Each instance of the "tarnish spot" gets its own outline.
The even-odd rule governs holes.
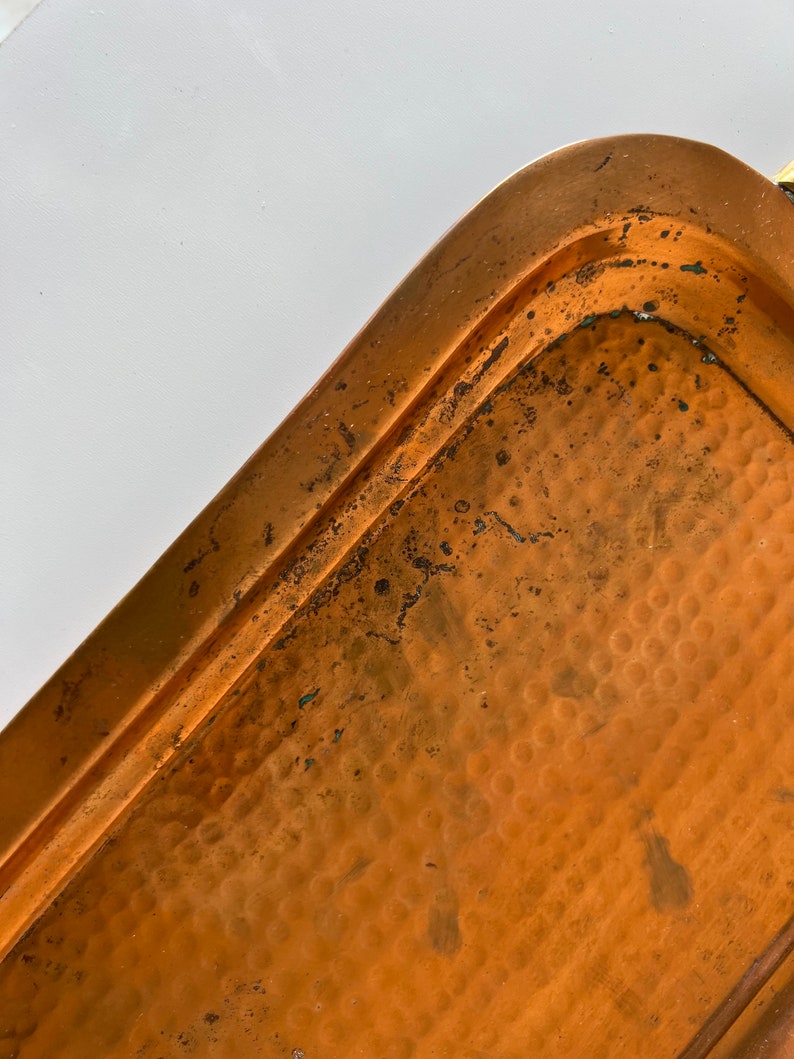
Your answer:
[[[644,864],[649,876],[651,902],[656,911],[668,911],[685,907],[692,899],[692,884],[687,870],[670,855],[668,839],[654,830],[642,834],[646,855]]]
[[[595,689],[596,683],[591,673],[578,673],[574,668],[570,666],[553,674],[550,683],[551,689],[555,695],[566,698],[581,699],[591,696]]]

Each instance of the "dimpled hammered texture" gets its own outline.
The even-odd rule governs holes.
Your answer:
[[[1,1059],[239,1057],[283,1059],[499,1059],[611,1057],[673,1059],[789,916],[792,903],[792,803],[792,468],[789,433],[700,341],[666,321],[660,304],[596,312],[538,342],[535,312],[518,303],[471,339],[485,358],[511,353],[515,367],[460,418],[467,383],[450,387],[435,420],[453,429],[420,471],[396,482],[394,498],[226,693],[204,725],[184,741],[0,966],[0,1055]],[[403,431],[419,431],[432,396],[415,405]],[[738,286],[729,296],[739,314],[745,297]]]

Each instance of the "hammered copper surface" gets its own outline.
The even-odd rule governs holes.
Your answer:
[[[773,940],[792,913],[792,653],[791,268],[769,254],[794,229],[784,194],[719,151],[677,141],[631,138],[576,147],[519,175],[479,206],[399,289],[312,396],[326,403],[305,434],[321,468],[285,477],[290,457],[277,434],[244,509],[264,552],[273,512],[318,495],[317,513],[225,613],[214,603],[215,639],[163,688],[103,759],[83,736],[84,771],[54,808],[22,811],[6,869],[9,952],[0,967],[0,1057],[259,1056],[292,1059],[651,1057],[675,1059]],[[770,193],[777,235],[752,245],[729,243],[720,206],[692,199],[691,212],[661,208],[671,186],[651,163],[678,151],[683,164],[720,163],[737,186]],[[789,964],[780,967],[710,1055],[784,1057],[791,989]],[[591,187],[588,227],[563,223],[559,242],[533,234],[528,221],[565,197],[521,200],[548,165]],[[212,530],[150,577],[174,578],[191,601],[223,580],[205,561],[236,543]],[[469,311],[435,313],[448,344],[424,345],[429,294],[466,286]],[[63,676],[53,722],[62,727],[91,700]],[[379,348],[389,330],[413,345],[414,373]],[[77,662],[90,675],[116,664],[96,646]],[[211,528],[250,479],[240,476],[220,499]],[[0,762],[24,743],[22,726],[0,743]],[[246,539],[228,565],[245,574],[252,553]],[[343,413],[351,389],[378,409]],[[599,196],[624,201],[619,214],[597,205]],[[625,149],[623,167],[607,182],[608,164]],[[169,620],[162,612],[149,618],[149,636]],[[703,177],[678,173],[689,194]],[[51,889],[44,908],[31,880]],[[380,431],[367,431],[368,414],[382,416]],[[365,357],[382,358],[377,379]]]

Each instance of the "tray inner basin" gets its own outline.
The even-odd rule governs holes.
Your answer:
[[[296,612],[203,726],[116,825],[111,835],[0,966],[1,1054],[159,1057],[190,1054],[328,1057],[676,1055],[789,915],[791,864],[783,855],[792,812],[790,687],[792,467],[787,431],[698,342],[656,316],[621,310],[596,315],[530,356],[481,402],[359,541],[342,565]],[[506,339],[497,324],[481,339],[494,350]]]

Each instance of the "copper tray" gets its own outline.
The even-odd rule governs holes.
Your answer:
[[[1,845],[0,1057],[288,1056],[292,1059],[791,1055],[792,767],[792,415],[794,411],[794,208],[779,188],[715,148],[676,139],[636,136],[578,144],[536,163],[501,185],[451,230],[408,277],[299,407],[0,737]]]

